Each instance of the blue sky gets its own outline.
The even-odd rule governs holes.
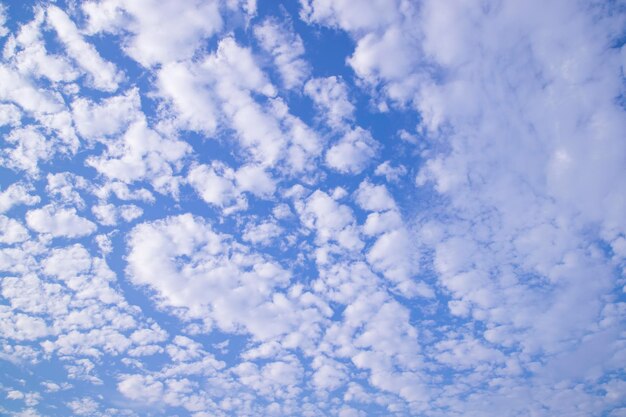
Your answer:
[[[72,1],[2,2],[0,19],[0,414],[11,416],[504,416],[626,416],[626,299],[626,121],[623,104],[626,63],[624,3],[617,1],[306,0],[283,2],[244,0],[96,0]]]

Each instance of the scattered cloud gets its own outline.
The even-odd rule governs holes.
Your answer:
[[[478,5],[460,0],[310,0],[272,5],[251,0],[94,0],[62,1],[0,5],[0,171],[0,361],[7,362],[0,379],[1,415],[137,416],[141,415],[220,416],[520,416],[624,415],[624,297],[626,266],[624,103],[624,10],[616,2],[508,2],[485,0]]]

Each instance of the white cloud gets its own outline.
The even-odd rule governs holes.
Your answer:
[[[5,5],[1,5],[3,6],[0,6],[0,37],[2,37],[6,36],[9,32],[7,28],[5,27],[7,16],[7,8]]]
[[[21,113],[19,109],[15,105],[11,104],[6,104],[2,103],[4,104],[0,104],[0,126],[12,126],[14,127],[20,125],[21,119]]]
[[[196,165],[188,172],[187,181],[205,202],[212,204],[222,209],[224,214],[229,214],[247,208],[247,200],[243,193],[248,192],[260,198],[268,199],[273,195],[276,186],[274,180],[260,165],[246,165],[241,167],[236,171],[222,163],[215,161],[210,165]]]
[[[256,224],[249,224],[245,229],[242,235],[243,240],[256,244],[268,244],[275,238],[279,236],[283,233],[283,229],[274,222],[269,221]]]
[[[339,355],[349,357],[357,368],[369,370],[369,381],[372,386],[396,394],[410,402],[420,402],[425,400],[428,396],[422,374],[418,371],[422,362],[422,357],[417,339],[418,330],[409,323],[409,311],[395,300],[391,300],[382,292],[363,292],[344,310],[342,322],[335,325],[326,333],[326,341],[335,346]]]
[[[338,203],[327,194],[318,190],[308,197],[304,204],[296,206],[299,212],[301,219],[305,226],[316,231],[316,240],[319,246],[323,246],[330,242],[336,242],[345,249],[350,250],[358,250],[363,247],[363,243],[360,238],[352,210],[347,206]],[[319,258],[322,252],[318,253],[319,261],[326,257]]]
[[[119,82],[123,80],[123,76],[112,63],[104,60],[99,54],[93,45],[87,43],[79,32],[75,24],[62,10],[55,6],[49,6],[46,10],[47,20],[54,28],[59,38],[65,46],[67,52],[88,75],[89,83],[95,88],[107,91],[115,91],[118,87]]]
[[[52,139],[48,147],[53,147],[57,150],[68,153],[73,153],[77,150],[79,143],[72,126],[70,113],[65,109],[63,98],[59,92],[47,89],[43,86],[38,86],[27,76],[21,74],[9,65],[0,65],[0,99],[17,104],[26,115],[34,118],[40,125],[32,124],[22,129],[14,129],[22,132],[26,131],[45,130],[48,137]],[[16,158],[28,159],[37,156],[36,148],[44,148],[43,144],[35,145],[31,140],[29,144],[21,144],[11,151],[16,154]],[[28,167],[35,165],[34,161],[29,162],[23,161],[9,164],[15,167],[21,166]]]
[[[15,400],[24,398],[24,394],[20,391],[14,390],[12,390],[7,393],[7,399]]]
[[[91,234],[96,231],[96,225],[92,222],[84,218],[79,216],[74,208],[61,208],[50,205],[45,206],[45,207],[28,211],[26,215],[26,220],[28,227],[37,232],[50,234],[54,237],[67,237],[72,238],[79,237]]]
[[[93,415],[97,412],[99,408],[99,404],[93,399],[88,397],[83,398],[79,399],[68,402],[67,405],[72,411],[75,415],[86,416]]]
[[[114,196],[118,199],[124,201],[131,201],[131,200],[151,203],[155,201],[154,195],[151,192],[144,188],[131,188],[126,184],[119,181],[111,181],[104,184],[96,189],[92,190],[95,195],[102,200],[106,200]]]
[[[162,399],[163,389],[163,385],[160,381],[156,381],[149,377],[145,377],[141,375],[127,375],[122,378],[118,385],[118,390],[129,399],[148,404],[157,402]]]
[[[507,6],[496,13],[497,19],[488,25],[484,16],[476,16],[486,25],[479,29],[464,22],[442,36],[438,22],[455,19],[454,14],[474,13],[463,9],[445,8],[431,2],[424,7],[425,47],[442,66],[454,74],[447,82],[430,84],[416,105],[439,116],[426,121],[428,129],[437,130],[444,122],[465,134],[449,136],[451,152],[431,158],[419,178],[433,181],[437,190],[451,198],[463,219],[480,238],[454,237],[438,245],[436,263],[446,287],[455,292],[460,309],[499,327],[501,333],[511,335],[499,340],[504,344],[516,340],[528,349],[559,349],[559,339],[570,337],[594,321],[600,307],[599,299],[610,287],[611,276],[594,254],[575,248],[590,238],[585,229],[590,223],[600,228],[599,239],[619,234],[625,226],[615,213],[621,210],[620,186],[609,186],[620,174],[619,163],[613,157],[621,147],[616,140],[622,121],[616,120],[612,89],[617,84],[618,65],[612,50],[605,49],[594,24],[574,5],[559,2],[543,12],[541,21],[535,21],[531,6]],[[532,288],[533,278],[519,279],[510,270],[488,280],[497,263],[514,264],[518,273],[542,277],[544,288],[536,293]],[[522,42],[514,54],[509,53],[521,38],[510,31],[496,42],[489,41],[503,25],[533,34]],[[488,82],[499,91],[485,87],[478,79],[485,69],[502,74]],[[480,72],[467,57],[479,48],[484,48]],[[494,312],[506,306],[514,320],[504,320]],[[564,314],[572,319],[556,324],[553,314]],[[474,261],[468,265],[467,256],[456,246],[471,250]],[[594,281],[580,281],[582,271],[595,276]],[[572,105],[552,106],[552,96]],[[562,17],[571,13],[581,16],[575,22]],[[549,337],[544,334],[548,322],[554,326]],[[482,290],[469,286],[471,282],[483,282]],[[553,30],[549,36],[539,28],[550,26]],[[601,60],[603,76],[595,79]],[[594,172],[582,179],[575,172]],[[533,300],[521,306],[520,299]],[[533,133],[523,126],[533,126]],[[460,234],[451,227],[450,234]],[[546,88],[542,82],[551,79]]]
[[[96,365],[87,359],[74,357],[74,355],[97,357],[107,354],[117,355],[142,342],[126,338],[123,333],[132,330],[141,330],[141,317],[138,309],[130,308],[122,295],[114,289],[116,277],[101,258],[93,258],[83,246],[77,244],[64,248],[57,248],[50,251],[46,248],[36,254],[33,245],[24,252],[26,258],[14,261],[29,267],[24,275],[5,277],[0,285],[2,297],[10,306],[1,312],[0,324],[4,329],[5,340],[14,341],[39,339],[35,352],[44,353],[48,356],[55,353],[62,357],[70,378],[84,380],[99,384],[103,383],[97,376]],[[68,389],[68,384],[58,382],[51,390]],[[14,269],[14,273],[21,273]]]
[[[395,201],[385,185],[375,185],[366,180],[359,185],[355,193],[355,200],[362,209],[374,212],[369,214],[363,227],[363,232],[369,236],[377,236],[377,240],[370,247],[366,255],[367,260],[373,268],[395,284],[395,288],[408,297],[420,296],[427,297],[434,297],[434,292],[427,284],[415,280],[415,276],[419,269],[419,250],[417,245],[413,243],[408,230],[403,221]]]
[[[47,180],[46,191],[52,199],[66,205],[72,205],[81,209],[85,207],[85,202],[81,195],[80,191],[86,190],[91,192],[91,184],[83,177],[67,172],[53,174],[49,173],[47,176]]]
[[[338,26],[349,31],[372,30],[385,26],[395,21],[398,17],[400,8],[397,1],[379,0],[370,1],[366,0],[340,0],[331,2],[324,0],[301,0],[301,17],[309,21],[326,24],[334,26]]]
[[[5,140],[7,144],[14,144],[13,148],[5,148],[0,151],[0,164],[13,169],[26,171],[29,175],[37,175],[39,171],[39,161],[46,161],[50,159],[55,152],[54,142],[46,139],[40,132],[31,127],[14,129],[9,135],[5,136]]]
[[[326,119],[331,127],[343,130],[345,125],[352,121],[354,117],[355,108],[349,99],[347,86],[343,80],[335,76],[324,78],[315,78],[308,81],[304,88],[305,92],[320,109],[324,119]]]
[[[95,103],[88,99],[80,97],[73,101],[71,105],[74,122],[77,128],[78,133],[83,137],[90,140],[102,138],[118,134],[126,128],[134,121],[142,117],[140,106],[140,99],[138,89],[130,89],[123,95],[114,96],[103,100],[99,103]]]
[[[148,127],[146,120],[142,118],[130,125],[123,137],[117,140],[106,142],[108,149],[100,156],[87,158],[87,164],[93,167],[108,178],[121,181],[126,183],[130,183],[141,180],[148,180],[157,192],[178,194],[178,180],[173,176],[181,167],[183,158],[190,152],[191,148],[185,141],[164,137]]]
[[[117,224],[120,219],[124,221],[129,222],[139,217],[143,214],[143,210],[139,207],[135,205],[124,205],[118,206],[111,204],[101,204],[92,207],[92,211],[100,224],[108,226],[113,226]]]
[[[221,163],[213,162],[212,166],[202,165],[198,165],[192,168],[188,173],[187,180],[205,202],[212,204],[225,209],[227,213],[239,210],[247,206],[247,200],[240,193],[235,184],[235,171]]]
[[[19,183],[14,183],[7,187],[7,188],[0,192],[0,214],[9,211],[14,206],[23,204],[26,205],[33,205],[39,203],[41,197],[30,194],[33,188]]]
[[[0,306],[0,329],[6,338],[13,339],[20,341],[36,340],[46,336],[50,333],[50,331],[44,320],[40,318],[27,315],[20,313],[14,313],[9,306]]]
[[[412,40],[401,27],[392,26],[381,35],[374,33],[369,33],[358,41],[357,47],[353,55],[348,62],[359,76],[371,82],[375,82],[381,79],[404,80],[408,78],[415,66],[416,54],[407,53],[413,45],[411,45]]]
[[[300,87],[308,75],[309,69],[307,62],[302,57],[305,52],[304,46],[302,40],[298,34],[294,33],[292,29],[273,20],[268,19],[254,28],[254,33],[262,48],[271,55],[278,70],[281,76],[283,84],[289,89]]]
[[[80,74],[73,66],[67,58],[61,55],[51,54],[47,51],[42,31],[45,18],[45,14],[43,9],[37,8],[33,20],[21,26],[15,36],[11,36],[7,41],[3,53],[4,58],[10,61],[21,74],[27,74],[37,78],[45,77],[53,82],[70,82],[75,80]]]
[[[176,121],[176,125],[184,129],[199,131],[208,134],[213,134],[217,128],[218,108],[213,92],[206,88],[206,84],[211,81],[201,71],[201,70],[190,63],[182,62],[173,62],[165,65],[158,71],[158,84],[161,94],[169,100],[178,117]]]
[[[18,243],[28,239],[29,235],[28,231],[24,227],[21,223],[14,219],[12,219],[2,215],[0,215],[0,243],[9,244]]]
[[[47,90],[37,88],[23,76],[5,65],[0,65],[0,97],[6,100],[16,103],[24,110],[38,115],[43,114],[52,114],[63,110],[62,101],[58,95],[54,94]]]
[[[72,386],[68,383],[58,384],[51,381],[45,381],[41,382],[41,384],[42,388],[43,386],[45,390],[47,392],[56,392],[68,389]]]
[[[276,187],[275,182],[269,174],[260,166],[247,165],[238,169],[235,175],[235,177],[239,190],[246,191],[260,197],[270,197],[274,192]]]
[[[443,233],[431,236],[436,251],[435,262],[442,286],[452,292],[451,312],[494,327],[486,334],[492,341],[509,346],[516,342],[526,351],[557,352],[566,348],[564,339],[581,337],[583,327],[594,328],[603,295],[609,292],[614,278],[594,249],[587,249],[590,239],[611,242],[624,233],[623,213],[622,183],[615,179],[623,176],[622,144],[617,133],[623,130],[623,117],[613,97],[622,90],[620,50],[607,47],[606,39],[615,37],[611,13],[592,13],[588,6],[559,1],[547,7],[538,3],[492,5],[481,9],[456,1],[426,1],[419,8],[386,6],[396,13],[378,9],[381,18],[371,22],[357,3],[304,1],[303,14],[308,19],[348,30],[358,46],[349,61],[358,76],[396,103],[413,103],[422,116],[420,130],[446,143],[447,152],[425,153],[427,161],[418,178],[418,186],[429,182],[451,202],[448,213],[459,221],[440,222]],[[480,401],[464,402],[456,409],[465,413],[472,408],[477,416],[493,414],[480,408]],[[597,278],[591,281],[578,281],[586,274]],[[556,321],[556,314],[570,319]]]
[[[149,67],[159,64],[191,58],[196,50],[202,47],[202,42],[209,38],[222,28],[223,22],[220,13],[220,2],[216,0],[186,0],[182,1],[172,0],[165,1],[147,0],[106,0],[102,1],[90,1],[83,4],[82,8],[88,17],[87,31],[91,33],[107,32],[125,35],[124,49],[127,54],[143,65]]]
[[[336,170],[345,173],[357,174],[365,169],[376,155],[380,145],[372,138],[371,133],[361,128],[357,128],[348,132],[328,150],[325,157],[327,165]]]
[[[385,161],[377,167],[375,171],[375,175],[380,176],[384,176],[388,182],[399,182],[407,174],[407,170],[405,166],[401,165],[394,167],[390,161]]]
[[[346,382],[348,378],[345,366],[338,362],[329,358],[322,356],[318,356],[313,361],[312,366],[315,370],[312,380],[313,385],[318,389],[325,390],[334,390],[343,386]]]
[[[396,204],[388,189],[383,185],[375,185],[366,180],[362,182],[356,192],[355,197],[357,203],[362,209],[370,211],[380,211],[393,210],[397,209]]]
[[[239,46],[234,39],[227,37],[220,41],[216,52],[197,64],[173,64],[162,69],[159,74],[159,83],[164,96],[171,99],[175,110],[182,119],[179,126],[212,133],[216,127],[214,108],[219,106],[230,127],[236,131],[240,146],[255,160],[265,165],[275,164],[282,155],[286,142],[278,121],[251,97],[251,93],[258,93],[268,96],[275,95],[275,89],[257,64],[250,50]]]
[[[167,218],[156,222],[140,224],[133,229],[129,237],[128,274],[135,285],[145,285],[155,291],[155,299],[161,306],[182,309],[184,318],[205,320],[209,324],[214,321],[224,331],[246,330],[257,337],[264,338],[281,334],[294,324],[289,320],[282,324],[279,320],[270,328],[264,325],[264,320],[274,316],[273,310],[279,308],[272,289],[288,284],[290,274],[273,261],[251,251],[246,247],[232,240],[230,236],[216,233],[209,224],[189,214]],[[178,261],[189,258],[189,262]]]
[[[356,48],[352,56],[347,61],[359,76],[370,85],[383,84],[383,90],[387,97],[395,101],[404,103],[412,99],[420,83],[424,78],[419,69],[421,53],[420,45],[417,41],[421,36],[420,27],[415,25],[418,9],[416,5],[402,0],[393,1],[377,0],[372,2],[346,1],[329,2],[322,0],[302,0],[301,16],[309,22],[318,23],[340,28],[349,32],[356,42]],[[384,104],[379,108],[387,108]]]
[[[178,62],[165,65],[158,71],[159,94],[164,98],[166,105],[163,109],[163,115],[168,118],[160,124],[160,128],[174,132],[178,129],[193,130],[210,135],[226,130],[229,136],[233,134],[240,148],[238,153],[248,161],[267,167],[276,165],[284,159],[293,171],[298,172],[311,168],[309,161],[321,151],[318,137],[302,120],[290,114],[287,106],[281,99],[275,98],[276,90],[258,64],[251,50],[241,46],[231,37],[225,37],[219,43],[216,51],[193,62]],[[257,95],[263,96],[261,100],[256,100]]]

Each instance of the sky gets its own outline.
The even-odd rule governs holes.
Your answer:
[[[0,415],[22,417],[55,416],[221,416],[626,417],[626,2],[622,0],[40,0],[0,2]]]

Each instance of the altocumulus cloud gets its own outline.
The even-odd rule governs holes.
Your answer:
[[[625,4],[621,1],[308,0],[276,2],[265,0],[46,0],[0,4],[0,362],[0,414],[12,416],[429,416],[601,416],[626,417],[626,221]]]

